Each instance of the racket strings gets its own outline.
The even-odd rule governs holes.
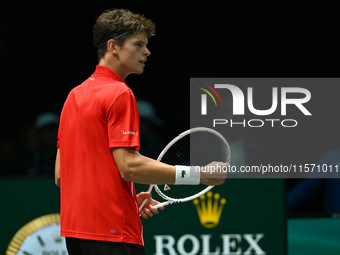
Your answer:
[[[210,132],[201,131],[191,133],[183,137],[172,145],[165,153],[161,159],[162,162],[173,165],[200,166],[204,166],[214,161],[227,162],[228,158],[227,153],[228,155],[229,148],[221,138]],[[165,199],[176,200],[192,196],[205,189],[208,186],[200,184],[201,185],[157,185],[156,189],[160,196],[161,196]]]

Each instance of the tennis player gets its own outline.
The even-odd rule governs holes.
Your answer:
[[[70,255],[87,254],[91,255],[108,254],[144,254],[142,225],[140,219],[140,214],[144,219],[159,213],[153,206],[159,203],[152,199],[150,193],[143,192],[136,196],[134,183],[151,184],[175,184],[179,175],[177,168],[143,156],[139,153],[140,139],[138,110],[134,94],[124,81],[129,74],[142,74],[148,58],[151,54],[147,47],[149,38],[155,34],[155,26],[153,22],[141,15],[133,13],[127,10],[116,9],[103,12],[98,18],[94,26],[94,44],[98,49],[99,62],[93,74],[85,81],[70,92],[65,103],[61,114],[59,127],[55,173],[56,184],[61,188],[61,235],[66,237],[67,248]],[[214,178],[205,178],[201,174],[200,178],[186,178],[183,183],[194,184],[218,185],[224,183],[225,175]],[[139,215],[138,208],[145,198],[149,199]]]

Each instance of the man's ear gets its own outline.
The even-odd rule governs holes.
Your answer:
[[[117,53],[117,48],[118,46],[116,41],[112,39],[110,40],[109,40],[107,45],[108,49],[108,51],[115,53]]]

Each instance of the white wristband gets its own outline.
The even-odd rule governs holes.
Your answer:
[[[200,182],[200,167],[190,166],[186,166],[176,165],[176,174],[175,185],[198,185]]]

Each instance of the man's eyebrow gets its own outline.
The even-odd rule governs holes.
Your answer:
[[[147,41],[140,39],[136,39],[135,43],[142,43],[146,45],[148,45],[148,41]]]

